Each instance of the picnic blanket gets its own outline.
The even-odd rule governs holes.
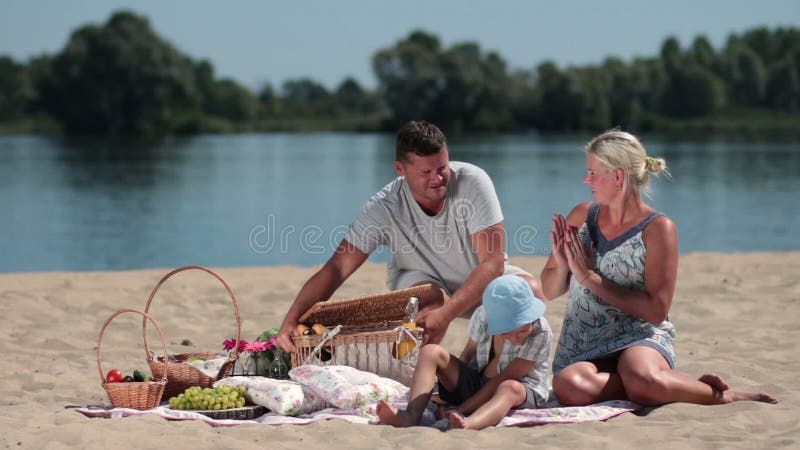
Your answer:
[[[250,423],[269,425],[304,425],[322,420],[338,419],[357,424],[379,424],[378,418],[375,412],[375,404],[356,409],[327,408],[313,413],[293,417],[271,412],[251,420],[213,419],[195,412],[170,409],[168,405],[164,404],[153,409],[144,411],[106,406],[89,406],[75,409],[80,413],[88,417],[119,418],[146,415],[156,415],[169,420],[198,420],[215,427],[224,427]],[[609,401],[582,407],[566,407],[555,405],[553,407],[537,409],[514,410],[496,426],[502,427],[515,426],[520,427],[559,423],[575,423],[591,421],[603,421],[624,413],[638,410],[642,406],[628,401]],[[446,421],[436,421],[431,407],[425,414],[421,425],[443,429],[447,428]],[[405,408],[405,403],[393,403],[394,407]]]

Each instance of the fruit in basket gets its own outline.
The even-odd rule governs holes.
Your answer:
[[[319,335],[323,335],[328,332],[328,328],[321,324],[317,323],[312,326],[313,332]]]
[[[133,371],[133,377],[134,381],[141,382],[146,381],[146,377],[145,373],[137,369]]]
[[[243,407],[245,403],[244,395],[247,389],[243,386],[236,387],[228,386],[220,386],[216,388],[203,388],[197,386],[187,388],[183,393],[169,399],[170,408],[181,410],[223,410]]]
[[[129,375],[125,375],[123,379],[123,382],[131,382],[135,381],[134,377]]]
[[[107,373],[106,378],[106,382],[112,383],[117,382],[123,382],[124,378],[124,377],[120,371],[120,370],[116,369],[112,369]]]

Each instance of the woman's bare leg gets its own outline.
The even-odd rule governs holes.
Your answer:
[[[459,367],[454,358],[445,348],[435,344],[431,344],[421,347],[417,365],[412,379],[409,402],[405,411],[399,411],[384,401],[380,401],[377,406],[377,412],[381,423],[392,425],[398,427],[405,427],[418,425],[426,408],[438,378],[441,383],[447,388],[453,388],[458,381]]]
[[[686,374],[671,369],[661,354],[651,347],[637,346],[623,351],[620,357],[618,368],[624,389],[631,401],[646,405],[657,405],[666,403],[677,402],[711,405],[728,403],[745,400],[773,403],[778,401],[768,394],[736,391],[731,390],[721,377],[711,374],[704,375],[699,379],[695,379]]]
[[[448,416],[452,428],[473,429],[477,430],[495,425],[503,419],[513,407],[520,405],[526,400],[526,391],[520,382],[513,380],[506,380],[499,384],[496,392],[488,401],[466,418],[452,411]]]
[[[563,369],[555,376],[553,381],[554,393],[560,404],[567,406],[582,406],[613,399],[626,399],[627,397],[619,375],[615,373],[601,372],[593,362],[577,362]]]

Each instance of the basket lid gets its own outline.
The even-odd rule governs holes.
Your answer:
[[[310,308],[299,318],[298,323],[310,326],[318,323],[326,326],[345,325],[357,325],[380,322],[401,320],[405,319],[405,308],[411,297],[421,297],[433,288],[432,283],[389,292],[342,300],[319,302],[315,304]]]

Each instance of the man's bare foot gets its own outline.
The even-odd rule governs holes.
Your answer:
[[[459,413],[455,411],[450,411],[447,416],[451,426],[451,428],[460,429],[468,429],[466,417]]]
[[[719,404],[725,404],[737,401],[754,401],[774,404],[778,403],[778,400],[766,393],[732,391],[724,380],[720,377],[714,374],[704,374],[698,380],[712,387]]]
[[[414,420],[406,411],[399,411],[384,401],[382,400],[377,404],[376,411],[381,423],[398,427],[408,427],[418,425],[418,421]]]

